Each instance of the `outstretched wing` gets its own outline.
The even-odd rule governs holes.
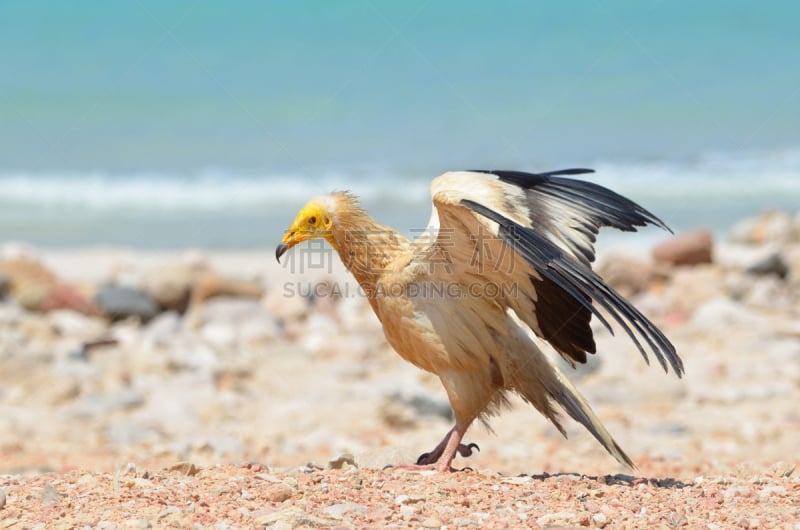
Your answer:
[[[666,371],[668,362],[679,377],[683,372],[683,365],[672,344],[657,327],[590,269],[595,256],[593,243],[600,227],[609,226],[629,232],[650,223],[667,229],[662,221],[634,202],[597,184],[562,177],[591,171],[580,168],[547,173],[533,174],[509,171],[476,171],[447,173],[435,179],[431,186],[434,209],[431,223],[438,236],[428,244],[428,255],[447,255],[453,272],[462,283],[473,285],[476,281],[492,288],[483,292],[484,296],[494,296],[499,304],[514,311],[538,336],[546,340],[569,362],[585,362],[587,353],[594,353],[596,349],[590,324],[591,316],[595,316],[613,333],[610,321],[615,321],[631,338],[648,363],[647,349],[651,351]]]
[[[611,227],[624,231],[636,231],[637,227],[652,224],[671,231],[660,219],[636,203],[602,186],[590,182],[560,177],[566,175],[593,173],[591,169],[569,169],[535,174],[516,171],[492,170],[480,170],[476,172],[498,176],[499,180],[525,190],[526,203],[531,224],[542,236],[570,253],[584,265],[588,266],[595,260],[594,245],[600,227]]]

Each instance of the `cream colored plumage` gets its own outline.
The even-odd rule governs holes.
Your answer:
[[[609,327],[613,320],[630,335],[647,361],[643,341],[666,371],[668,363],[680,377],[684,367],[664,334],[591,271],[595,236],[602,225],[630,231],[650,223],[665,227],[661,221],[635,203],[599,185],[562,176],[590,172],[578,169],[536,174],[508,171],[451,172],[438,177],[430,184],[434,210],[427,230],[414,241],[372,220],[347,191],[313,198],[298,214],[275,253],[278,258],[294,244],[310,238],[323,237],[335,248],[366,294],[392,347],[407,361],[440,377],[453,409],[456,425],[433,451],[422,455],[416,465],[449,469],[457,452],[468,457],[473,446],[460,443],[464,434],[475,418],[485,421],[505,403],[507,392],[517,392],[563,432],[554,403],[559,405],[573,418],[584,425],[619,462],[633,467],[632,462],[606,430],[583,397],[539,348],[532,334],[550,343],[569,363],[584,362],[596,350],[589,321],[593,315]]]

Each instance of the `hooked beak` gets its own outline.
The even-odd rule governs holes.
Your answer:
[[[280,257],[288,251],[291,247],[287,244],[282,242],[276,248],[276,253],[275,253],[277,261],[280,262]]]
[[[276,260],[280,263],[280,257],[288,251],[292,247],[308,238],[307,234],[297,228],[295,224],[287,230],[282,239],[280,244],[276,248]]]
[[[329,232],[325,231],[318,231],[301,226],[299,228],[296,223],[289,228],[276,248],[276,260],[280,261],[281,256],[285,254],[290,249],[299,243],[307,240],[321,237],[327,239],[329,236]]]

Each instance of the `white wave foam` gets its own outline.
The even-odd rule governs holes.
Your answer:
[[[624,162],[600,162],[595,165],[596,177],[602,184],[619,192],[641,200],[650,199],[661,201],[695,200],[712,201],[746,200],[751,199],[768,200],[772,198],[779,199],[783,202],[792,197],[800,199],[800,150],[795,149],[761,154],[711,154],[690,162],[649,161],[636,163]]]
[[[410,205],[424,208],[429,202],[429,176],[408,177],[388,176],[377,174],[354,177],[330,172],[318,178],[292,175],[232,174],[209,172],[196,175],[144,174],[115,175],[103,173],[66,173],[0,173],[0,207],[87,209],[91,211],[122,210],[136,211],[149,210],[200,212],[226,210],[295,209],[312,195],[339,189],[349,189],[361,197],[366,205],[379,208]],[[593,165],[597,172],[587,178],[646,204],[660,204],[692,200],[714,202],[757,200],[767,205],[773,199],[780,205],[796,198],[800,206],[800,149],[761,154],[709,155],[694,161],[677,163],[668,161],[618,162],[600,161]]]

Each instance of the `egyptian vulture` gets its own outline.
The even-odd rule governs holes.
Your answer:
[[[276,250],[276,258],[301,241],[322,237],[333,247],[366,294],[390,345],[407,361],[438,376],[446,390],[455,418],[455,425],[432,451],[422,454],[415,464],[402,467],[450,470],[455,455],[469,456],[476,445],[462,443],[463,435],[476,418],[485,422],[507,402],[507,394],[514,391],[553,423],[564,436],[555,403],[586,428],[620,464],[635,466],[601,423],[585,399],[539,347],[533,335],[549,343],[569,364],[586,363],[587,355],[596,351],[590,320],[593,316],[612,332],[612,321],[627,333],[648,363],[648,350],[667,372],[669,365],[680,378],[684,367],[672,344],[655,325],[591,270],[597,231],[607,225],[626,232],[650,224],[669,230],[661,220],[634,202],[602,186],[564,176],[593,172],[585,169],[568,169],[536,174],[516,171],[465,171],[444,173],[431,182],[433,209],[428,229],[413,241],[373,220],[350,192],[335,192],[313,198],[301,209]]]

